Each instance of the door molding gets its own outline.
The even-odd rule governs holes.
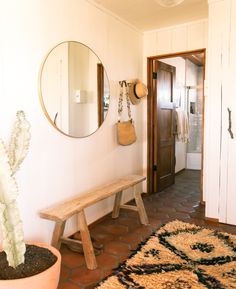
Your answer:
[[[154,61],[164,59],[164,58],[183,57],[190,54],[197,53],[204,53],[203,77],[202,100],[202,145],[201,168],[200,191],[200,202],[203,203],[203,170],[204,148],[204,82],[205,78],[206,58],[206,48],[194,50],[168,54],[164,54],[150,57],[147,58],[147,79],[148,91],[149,91],[147,99],[147,193],[151,195],[154,182],[152,171],[153,170],[154,148],[153,150],[155,140],[154,139],[153,126],[154,128],[154,122],[157,121],[154,117],[154,103],[155,96],[154,94],[156,82],[153,82]]]

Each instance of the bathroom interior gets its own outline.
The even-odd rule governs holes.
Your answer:
[[[174,101],[176,109],[176,113],[185,113],[185,119],[181,120],[186,122],[187,127],[185,132],[186,136],[182,138],[175,137],[175,152],[176,160],[175,173],[180,173],[183,169],[201,171],[202,169],[202,138],[203,116],[204,111],[203,109],[204,99],[203,95],[204,71],[205,67],[204,60],[204,52],[199,53],[190,53],[183,56],[172,57],[163,59],[160,61],[176,67],[176,77],[174,91]]]

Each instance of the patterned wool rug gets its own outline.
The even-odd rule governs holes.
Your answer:
[[[145,244],[141,244],[137,251],[116,270],[113,275],[104,280],[96,289],[196,289],[200,288],[217,289],[236,288],[236,236],[221,232],[215,231],[179,221],[173,221],[160,228],[156,233],[151,236]]]

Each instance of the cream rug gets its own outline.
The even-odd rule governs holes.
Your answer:
[[[98,289],[196,289],[200,288],[217,289],[236,289],[236,236],[221,232],[215,231],[179,221],[173,221],[160,228],[156,233],[151,236],[145,244],[141,244],[139,249],[115,271],[113,275],[107,278],[96,287]]]

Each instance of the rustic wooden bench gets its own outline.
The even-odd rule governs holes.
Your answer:
[[[113,195],[115,195],[115,200],[112,214],[112,218],[118,218],[119,214],[120,208],[133,210],[138,212],[142,224],[147,225],[148,223],[148,219],[140,192],[136,189],[136,185],[147,179],[143,176],[135,175],[130,175],[125,177],[115,180],[97,188],[89,191],[87,193],[74,197],[74,198],[44,210],[40,211],[40,217],[50,220],[55,221],[55,225],[51,243],[56,248],[60,249],[61,243],[82,243],[85,259],[88,269],[93,269],[97,268],[97,264],[91,239],[85,216],[84,209],[100,201]],[[74,215],[78,215],[78,223],[81,237],[81,241],[63,237],[66,221]],[[133,186],[134,197],[136,205],[121,204],[122,195],[123,191]]]

